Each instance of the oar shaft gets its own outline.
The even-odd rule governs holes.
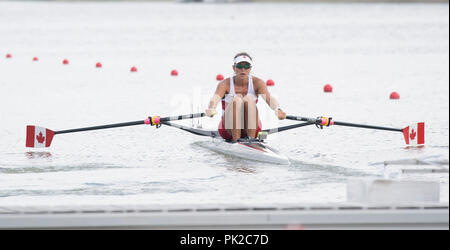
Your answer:
[[[346,126],[351,127],[365,128],[370,129],[386,130],[390,131],[403,132],[403,130],[402,129],[386,127],[379,126],[367,125],[361,124],[357,124],[342,122],[334,121],[334,125]]]
[[[145,119],[140,121],[136,121],[120,123],[104,125],[88,127],[72,129],[57,131],[55,131],[55,134],[60,134],[78,132],[94,130],[105,129],[130,126],[148,124]],[[160,122],[174,121],[176,120],[191,119],[205,116],[207,114],[203,113],[193,113],[195,114],[181,115],[177,116],[165,117],[159,118]]]
[[[333,119],[333,125],[345,126],[352,127],[364,128],[371,129],[386,130],[390,131],[403,132],[403,129],[386,127],[370,125],[360,124],[351,123],[335,121]],[[287,117],[286,115],[286,119],[300,121],[305,121],[309,123],[313,123],[319,125],[321,124],[322,120],[323,119],[317,118],[309,118],[305,117],[288,115]]]
[[[63,130],[59,131],[55,131],[55,134],[60,134],[69,133],[86,131],[95,130],[113,128],[129,126],[140,125],[146,124],[144,120],[141,121],[139,121],[120,123],[112,124],[96,126],[82,128]]]

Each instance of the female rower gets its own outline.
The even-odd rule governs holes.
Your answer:
[[[234,63],[232,67],[235,75],[220,82],[217,87],[215,93],[211,99],[208,108],[205,112],[207,116],[214,117],[217,105],[221,100],[222,106],[222,118],[219,124],[219,133],[226,141],[237,141],[238,139],[247,137],[256,138],[262,127],[257,108],[258,96],[261,96],[281,121],[286,118],[286,113],[282,111],[276,99],[270,94],[264,81],[250,74],[253,64],[252,58],[246,53],[239,53],[234,58]]]

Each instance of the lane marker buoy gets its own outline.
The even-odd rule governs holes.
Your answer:
[[[394,93],[393,91],[390,95],[390,99],[397,100],[395,99],[400,99],[400,97],[399,93],[398,93],[394,91]]]
[[[329,93],[331,93],[333,91],[333,87],[329,84],[326,84],[324,87],[324,92]]]
[[[270,79],[266,81],[266,85],[269,86],[274,86],[275,84],[275,82],[271,79]]]

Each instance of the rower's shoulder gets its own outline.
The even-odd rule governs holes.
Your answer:
[[[229,87],[230,85],[230,78],[227,78],[223,80],[218,83],[218,86],[221,87]]]
[[[253,82],[258,84],[263,83],[264,83],[264,80],[258,77],[254,76],[252,76],[252,78]]]
[[[252,79],[254,86],[258,87],[261,86],[265,86],[265,81],[263,79],[253,76],[252,75]]]
[[[216,93],[219,93],[223,95],[229,92],[230,86],[230,78],[227,78],[223,80],[218,83]]]
[[[230,84],[230,77],[229,77],[227,78],[226,78],[219,83]]]

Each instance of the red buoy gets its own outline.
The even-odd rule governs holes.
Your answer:
[[[174,69],[174,70],[171,71],[171,76],[178,76],[178,71]]]
[[[394,93],[393,91],[390,95],[390,99],[400,99],[400,97],[399,93],[398,93],[394,91]]]
[[[333,87],[329,84],[326,84],[324,87],[324,92],[329,93],[331,93],[333,91]]]
[[[273,80],[271,79],[270,79],[266,81],[266,85],[269,86],[274,86],[275,84]]]
[[[97,62],[96,65],[97,68],[101,68],[102,66],[103,65],[99,62]]]
[[[64,65],[70,64],[69,63],[68,59],[64,59],[63,62]]]
[[[132,72],[137,72],[137,68],[134,66],[129,70]]]
[[[39,60],[38,57],[34,57],[33,60],[34,61],[38,61]]]
[[[224,80],[224,76],[222,74],[218,74],[216,77],[217,82],[218,81],[220,81]]]
[[[7,54],[6,57],[7,58],[12,58],[12,55],[11,54]]]

